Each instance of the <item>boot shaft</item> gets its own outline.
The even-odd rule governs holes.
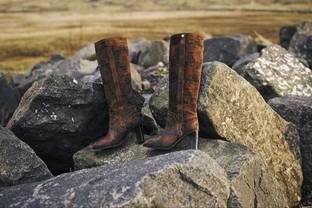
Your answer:
[[[127,102],[132,99],[132,95],[131,78],[127,39],[120,37],[113,37],[115,38],[104,39],[99,41],[95,43],[96,56],[101,74],[102,79],[106,98],[110,106],[114,105],[114,104],[118,105],[121,103]]]
[[[183,129],[188,129],[193,130],[198,129],[197,104],[201,75],[201,67],[203,60],[203,37],[199,35],[190,33],[184,33],[182,34],[177,34],[172,36],[170,41],[169,74],[169,112],[174,114],[176,118],[175,118],[183,127]]]

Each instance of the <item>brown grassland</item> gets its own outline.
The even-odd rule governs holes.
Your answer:
[[[252,11],[229,11],[225,10],[213,11],[213,9],[205,10],[198,8],[195,10],[182,10],[171,10],[161,9],[157,10],[151,9],[137,10],[121,9],[117,7],[109,7],[101,10],[97,9],[83,9],[82,11],[61,9],[58,11],[29,10],[23,11],[11,11],[9,6],[1,3],[5,0],[0,0],[0,26],[1,30],[0,35],[0,70],[5,71],[24,71],[30,69],[32,65],[39,61],[47,59],[52,53],[61,53],[67,56],[71,56],[80,48],[88,43],[93,42],[101,38],[117,35],[128,37],[130,39],[135,39],[143,37],[147,39],[161,39],[172,34],[182,32],[197,32],[209,35],[247,34],[253,36],[258,33],[273,42],[278,43],[278,35],[280,27],[296,23],[302,21],[312,20],[312,12],[299,13],[291,12],[275,12],[270,10]],[[312,4],[309,2],[297,8],[309,8]]]

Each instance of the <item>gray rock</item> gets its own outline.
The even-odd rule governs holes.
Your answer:
[[[73,60],[75,61],[84,60],[94,61],[96,60],[96,56],[95,47],[93,43],[91,44],[90,44],[86,46],[81,49],[73,56]]]
[[[287,96],[279,98],[274,98],[268,101],[270,106],[286,120],[295,124],[299,130],[300,140],[300,146],[302,161],[303,177],[304,175],[302,190],[302,194],[303,202],[312,204],[312,160],[311,156],[312,148],[312,97]]]
[[[274,97],[279,97],[289,95],[308,96],[312,96],[312,74],[311,70],[304,66],[296,57],[289,53],[284,49],[277,45],[272,45],[262,50],[260,57],[244,66],[242,69],[236,70],[241,75],[253,85],[254,85],[266,100],[268,100]]]
[[[290,41],[291,41],[291,39],[297,31],[297,26],[295,25],[288,25],[290,26],[285,26],[281,28],[279,34],[280,40],[280,44],[283,48],[288,49]]]
[[[256,43],[251,37],[243,35],[237,35],[235,36],[229,36],[219,37],[208,39],[204,41],[204,62],[217,61],[223,62],[229,66],[231,66],[238,60],[244,56],[248,55],[249,54],[257,52],[257,45]]]
[[[136,67],[134,64],[130,64],[131,81],[131,85],[133,89],[139,92],[142,91],[142,82],[141,75],[137,72]],[[95,71],[95,72],[91,74],[85,75],[80,79],[85,82],[91,82],[89,83],[97,82],[102,84],[102,80],[100,71],[98,70]]]
[[[155,88],[163,78],[168,76],[169,72],[167,67],[162,63],[160,61],[160,63],[154,66],[149,67],[140,72],[142,78],[145,82],[147,80],[150,84],[151,86],[149,87],[154,88]]]
[[[296,33],[311,34],[312,30],[312,22],[309,22],[305,21],[294,25],[290,25],[282,27],[280,30],[280,44],[283,48],[288,49],[290,44],[291,40]]]
[[[200,144],[204,147],[200,147],[200,149],[216,160],[221,167],[225,169],[227,176],[230,181],[230,197],[228,200],[228,207],[242,208],[246,207],[288,207],[286,198],[273,175],[269,171],[265,161],[259,155],[242,145],[219,140],[213,140],[211,141],[206,141],[206,144]]]
[[[6,207],[32,207],[30,208],[43,207],[109,207],[227,207],[227,202],[230,194],[229,185],[224,170],[209,156],[199,151],[194,151],[190,150],[177,152],[150,158],[145,160],[132,161],[122,166],[103,166],[64,174],[49,180],[43,182],[9,188],[4,191],[0,192],[0,204]]]
[[[152,114],[149,106],[149,102],[151,95],[146,95],[144,96],[145,100],[142,111],[143,115],[143,128],[145,133],[151,135],[157,134],[158,133],[160,128],[157,123]]]
[[[203,65],[201,84],[198,105],[198,109],[200,132],[202,136],[213,138],[222,138],[235,143],[239,143],[245,145],[265,159],[271,172],[276,178],[284,193],[288,194],[289,204],[296,204],[300,199],[300,189],[302,182],[302,176],[299,143],[299,135],[294,125],[285,121],[267,105],[257,90],[233,70],[219,62],[210,62]],[[168,111],[168,88],[163,84],[164,88],[153,95],[150,101],[150,107],[154,117],[160,126],[164,124],[166,116],[164,113]]]
[[[245,66],[251,62],[255,61],[258,57],[259,59],[260,53],[252,53],[254,54],[250,54],[243,57],[237,61],[236,61],[232,67],[232,69],[233,69],[239,73],[240,74],[243,72],[239,71]]]
[[[155,88],[155,91],[151,97],[149,101],[149,106],[150,110],[158,125],[163,128],[165,127],[169,103],[169,80],[168,76],[160,80],[160,81]]]
[[[0,187],[9,186],[40,181],[50,178],[52,175],[44,163],[35,153],[29,146],[20,140],[10,131],[0,126]]]
[[[198,107],[200,125],[202,129],[205,129],[208,135],[216,135],[229,141],[245,145],[255,152],[262,156],[268,165],[270,171],[276,178],[283,191],[287,195],[288,201],[290,206],[297,204],[300,200],[300,190],[302,183],[302,176],[299,143],[299,136],[295,126],[291,123],[287,122],[271,109],[269,105],[265,102],[257,90],[233,70],[224,64],[217,62],[211,62],[203,65],[200,93]]]
[[[142,50],[146,47],[145,45],[147,42],[148,41],[143,38],[135,40],[133,40],[128,42],[128,50],[131,63],[138,64],[139,55],[140,55]]]
[[[95,73],[97,69],[98,65],[97,61],[96,60],[96,56],[95,47],[93,43],[92,43],[79,50],[73,57],[72,60],[75,64],[77,67],[77,71],[81,74],[85,75],[89,75]]]
[[[144,44],[144,46],[140,52],[139,57],[138,55],[138,60],[137,64],[144,67],[145,68],[156,65],[160,62],[165,63],[163,64],[168,64],[169,58],[169,45],[167,42],[163,41],[146,41]]]
[[[21,139],[32,147],[35,151],[46,163],[52,172],[56,174],[68,171],[73,166],[72,157],[73,153],[82,148],[99,137],[105,134],[108,124],[108,114],[102,85],[97,83],[86,83],[81,80],[66,76],[51,75],[45,79],[35,82],[31,88],[26,92],[13,116],[7,126]]]
[[[132,88],[138,91],[142,91],[142,81],[141,76],[138,72],[136,66],[134,64],[130,64],[131,81]]]
[[[306,34],[297,32],[293,37],[291,40],[289,47],[289,51],[299,58],[307,61],[309,68],[312,69],[312,31],[311,34]]]
[[[233,144],[225,141],[217,140],[200,139],[199,147],[201,151],[208,153],[209,156],[215,159],[218,163],[225,171],[230,184],[230,197],[227,203],[229,207],[287,207],[286,201],[287,201],[280,189],[277,182],[269,171],[264,161],[259,155],[254,153],[244,146],[237,144]],[[131,134],[128,138],[128,142],[122,147],[114,150],[109,150],[101,152],[95,152],[86,148],[74,154],[75,168],[80,169],[103,165],[119,165],[134,160],[141,160],[152,156],[167,153],[163,151],[152,151],[140,145],[135,145],[135,135]],[[172,151],[178,151],[186,148],[187,142],[184,142]]]
[[[7,80],[4,74],[0,73],[0,126],[5,126],[13,114],[19,103],[20,99],[20,94],[18,90]]]
[[[15,83],[21,94],[22,95],[31,87],[34,82],[44,78],[52,74],[73,76],[77,78],[81,76],[78,71],[79,67],[78,63],[59,55],[53,55],[49,60],[45,62],[41,62],[33,66],[33,68],[27,73],[23,75],[13,76],[13,80]]]

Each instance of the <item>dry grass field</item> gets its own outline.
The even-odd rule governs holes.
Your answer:
[[[200,7],[203,0],[194,1],[191,7],[181,0],[180,4],[181,10],[176,7],[171,11],[169,3],[164,9],[161,4],[156,5],[145,3],[139,7],[131,6],[131,0],[126,4],[121,0],[108,1],[103,1],[110,5],[98,9],[99,5],[80,8],[78,3],[62,5],[59,0],[51,8],[51,1],[41,1],[37,0],[29,1],[15,1],[0,0],[0,46],[0,71],[27,71],[31,66],[39,61],[47,59],[52,53],[61,53],[67,56],[71,56],[80,48],[86,44],[105,37],[119,35],[134,39],[142,37],[149,39],[160,39],[171,34],[181,32],[197,32],[209,35],[246,34],[254,36],[256,32],[274,42],[278,42],[278,32],[280,27],[306,20],[312,20],[312,13],[308,12],[298,13],[289,12],[289,8],[301,9],[303,11],[312,8],[311,0],[290,5],[294,7],[275,6],[271,8],[288,9],[283,12],[271,11],[270,7],[263,7],[268,9],[262,10],[261,6],[256,6],[262,11],[228,11],[224,10],[216,11],[212,9]],[[251,8],[249,2],[243,8]]]

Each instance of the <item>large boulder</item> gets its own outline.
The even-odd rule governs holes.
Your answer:
[[[245,145],[255,152],[261,155],[266,161],[271,172],[277,179],[284,193],[288,195],[289,204],[296,204],[300,199],[300,189],[302,182],[302,176],[299,145],[299,135],[294,125],[285,121],[267,105],[257,90],[233,70],[219,62],[211,62],[203,65],[200,93],[198,103],[198,110],[200,129],[201,135],[213,138],[222,138],[235,143],[239,143]],[[168,109],[168,86],[161,91],[161,94],[155,93],[150,100],[151,110],[157,122],[165,122],[164,114]]]
[[[108,125],[108,113],[102,85],[97,83],[90,83],[64,75],[63,76],[51,75],[46,78],[36,82],[32,86],[25,94],[13,116],[7,126],[21,139],[32,147],[35,151],[46,163],[52,172],[56,174],[68,171],[73,167],[72,157],[73,153],[79,150],[105,133]]]
[[[10,83],[9,82],[4,75],[5,74],[0,73],[0,126],[5,126],[13,114],[19,103],[20,99],[20,94],[18,90]]]
[[[0,204],[5,207],[24,207],[39,208],[47,207],[51,208],[55,207],[92,207],[96,208],[105,207],[222,207],[226,208],[230,192],[229,185],[225,171],[218,165],[216,161],[207,155],[199,151],[194,151],[190,150],[177,152],[150,158],[145,160],[132,161],[122,166],[103,166],[64,174],[49,180],[43,182],[9,188],[4,191],[0,192]]]
[[[204,62],[217,61],[223,62],[229,66],[231,66],[238,60],[245,55],[257,52],[257,45],[256,43],[251,37],[243,35],[236,35],[234,36],[230,36],[211,38],[204,41]]]
[[[216,135],[229,141],[245,145],[262,156],[268,164],[269,170],[273,173],[280,185],[284,193],[287,194],[289,204],[294,205],[300,201],[300,190],[302,183],[302,176],[299,145],[299,138],[298,133],[294,125],[286,121],[282,118],[274,111],[270,107],[261,96],[257,90],[233,70],[224,64],[217,62],[211,62],[203,65],[200,93],[198,107],[199,115],[199,119],[203,129],[207,129],[207,134]]]
[[[205,152],[211,157],[215,159],[220,166],[224,169],[227,174],[227,178],[230,182],[230,197],[228,200],[228,207],[286,207],[286,200],[275,179],[269,171],[264,161],[259,155],[254,153],[244,146],[241,145],[219,140],[200,139],[199,147],[201,151]],[[152,156],[167,153],[162,151],[152,151],[140,145],[135,144],[135,135],[133,134],[128,136],[128,142],[121,147],[114,150],[109,150],[101,152],[94,152],[87,148],[77,152],[74,156],[75,168],[80,169],[103,165],[119,165],[134,160],[145,159]],[[187,142],[184,142],[172,151],[177,151],[186,148]]]
[[[17,138],[11,131],[0,126],[0,187],[16,185],[20,184],[33,182],[40,181],[50,178],[52,175],[44,163],[35,153],[29,146]]]
[[[312,204],[312,154],[311,156],[312,148],[312,97],[287,96],[279,98],[274,98],[268,101],[270,106],[286,120],[295,124],[299,130],[300,138],[300,146],[302,161],[302,165],[304,180],[303,179],[302,193],[303,201]]]
[[[268,100],[274,97],[279,97],[289,95],[312,96],[312,73],[310,69],[306,67],[294,56],[288,52],[284,49],[277,45],[272,45],[262,50],[260,57],[250,62],[246,65],[243,65],[242,68],[235,68],[235,70],[253,85],[254,85],[266,100]]]

